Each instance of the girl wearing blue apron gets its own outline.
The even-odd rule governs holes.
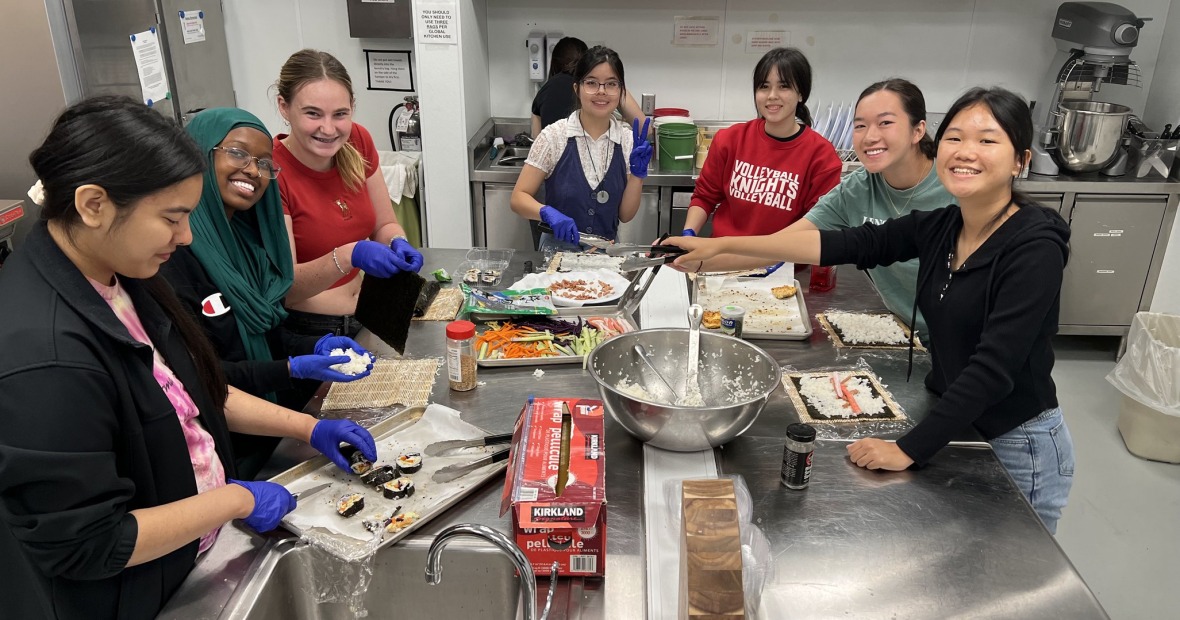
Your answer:
[[[534,142],[511,197],[512,210],[526,219],[544,221],[554,232],[541,235],[539,250],[580,251],[579,234],[586,233],[615,240],[619,223],[632,220],[639,210],[643,179],[647,176],[652,149],[646,138],[648,127],[646,121],[641,130],[637,118],[630,129],[612,116],[625,92],[623,64],[614,50],[599,46],[587,50],[576,66],[574,87],[579,107],[572,115],[545,128]],[[535,199],[543,183],[547,205]]]

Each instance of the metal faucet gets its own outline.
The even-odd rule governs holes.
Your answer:
[[[530,562],[519,547],[500,531],[484,525],[470,523],[454,525],[443,530],[436,537],[429,548],[425,573],[426,582],[430,585],[438,585],[441,581],[442,572],[440,563],[442,550],[453,540],[459,537],[468,536],[482,539],[492,543],[510,557],[519,575],[525,591],[524,598],[526,620],[547,620],[553,599],[559,566],[557,562],[552,563],[549,588],[546,602],[540,618],[536,614],[536,578]]]

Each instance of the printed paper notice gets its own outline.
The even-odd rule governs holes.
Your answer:
[[[168,97],[168,86],[158,37],[155,28],[146,31],[131,35],[130,38],[137,67],[144,102],[149,105]]]
[[[194,43],[202,42],[206,40],[203,19],[203,11],[197,10],[191,10],[189,11],[179,11],[179,16],[184,44],[188,45]]]
[[[675,16],[674,21],[674,32],[672,45],[694,45],[705,46],[717,44],[720,21],[719,17],[699,16]]]
[[[393,52],[370,50],[365,50],[366,55],[370,90],[388,90],[410,92],[414,90],[411,71],[410,52]]]
[[[785,31],[747,31],[745,39],[745,53],[751,53],[762,54],[771,49],[789,45],[789,41],[790,33]]]
[[[457,3],[451,0],[440,2],[436,1],[419,3],[420,7],[417,17],[416,31],[418,42],[457,45]]]

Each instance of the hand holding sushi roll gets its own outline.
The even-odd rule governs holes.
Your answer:
[[[346,443],[355,447],[370,461],[377,461],[375,441],[368,431],[351,420],[321,420],[313,428],[310,439],[311,445],[347,473],[354,473],[352,468],[340,449],[340,443]]]
[[[297,499],[282,485],[266,481],[248,481],[231,480],[227,482],[243,486],[254,496],[254,506],[250,514],[242,521],[248,526],[258,532],[267,532],[278,526],[284,516],[297,507]]]

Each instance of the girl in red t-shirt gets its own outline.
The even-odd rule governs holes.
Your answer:
[[[274,158],[282,170],[278,181],[295,264],[294,283],[284,302],[290,314],[285,324],[292,331],[322,336],[326,330],[353,337],[362,327],[353,318],[360,289],[359,271],[378,277],[389,277],[400,271],[418,271],[424,263],[421,254],[410,245],[394,213],[391,199],[378,166],[378,152],[368,131],[352,121],[354,96],[348,71],[329,53],[306,49],[294,53],[282,67],[277,85],[279,110],[292,132],[275,136]]]
[[[811,91],[811,67],[804,55],[795,48],[777,48],[767,52],[757,64],[753,77],[754,100],[760,118],[721,130],[714,137],[704,166],[696,183],[682,235],[696,236],[711,214],[713,218],[713,237],[772,234],[798,220],[826,193],[839,183],[841,162],[831,144],[808,126],[812,121],[805,103]]]

